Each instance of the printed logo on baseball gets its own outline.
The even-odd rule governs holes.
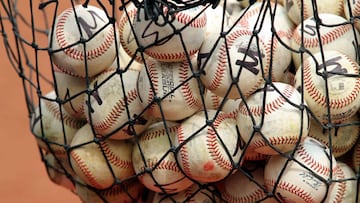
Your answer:
[[[360,107],[360,77],[350,77],[345,74],[354,75],[359,75],[359,65],[353,60],[346,55],[338,51],[330,50],[323,53],[319,52],[313,55],[314,58],[310,57],[304,61],[304,66],[302,69],[298,69],[295,76],[295,86],[299,91],[303,91],[306,102],[311,111],[317,119],[324,123],[329,123],[330,121],[334,123],[339,123],[344,121],[355,115]],[[330,112],[330,116],[328,113],[328,108]]]

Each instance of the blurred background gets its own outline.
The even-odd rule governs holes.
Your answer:
[[[76,203],[80,202],[79,198],[69,191],[53,183],[48,177],[34,138],[30,131],[28,113],[26,107],[24,93],[21,80],[13,67],[9,63],[3,42],[3,37],[0,35],[0,93],[0,135],[1,139],[0,156],[0,202],[23,203],[35,202],[38,203],[62,203],[67,202]],[[20,10],[25,9],[29,9],[29,1],[25,0],[18,4]],[[39,14],[34,20],[39,23],[43,22],[43,18]],[[27,37],[31,37],[31,33],[25,32],[25,28],[21,34]],[[4,9],[0,5],[0,15],[5,15]],[[9,25],[5,28],[9,31]],[[49,60],[43,59],[40,56],[40,60]],[[10,38],[12,33],[8,33]]]

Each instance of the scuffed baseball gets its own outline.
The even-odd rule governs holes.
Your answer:
[[[178,129],[175,144],[179,150],[177,154],[177,158],[180,166],[186,175],[195,180],[203,182],[214,182],[223,179],[233,171],[234,166],[241,164],[240,159],[242,152],[240,145],[241,140],[238,136],[236,129],[236,120],[227,114],[222,112],[216,114],[217,110],[208,110],[207,112],[201,111],[195,114],[183,121]]]
[[[97,134],[105,137],[110,135],[109,139],[127,139],[131,138],[136,134],[138,135],[145,130],[150,123],[151,119],[141,114],[144,109],[141,104],[139,95],[136,84],[139,73],[138,71],[128,69],[127,71],[119,73],[116,69],[108,69],[93,79],[90,85],[92,92],[90,95],[86,95],[85,102],[86,100],[85,109],[87,121],[93,126]]]
[[[90,5],[86,7],[82,5],[76,5],[63,11],[56,19],[54,25],[54,30],[51,30],[49,37],[49,46],[51,50],[51,57],[53,61],[63,72],[67,72],[82,77],[90,77],[94,76],[110,66],[116,56],[116,46],[119,46],[114,42],[119,42],[119,36],[117,33],[117,26],[113,26],[109,21],[109,19],[104,11],[97,7]]]
[[[57,96],[54,90],[45,95],[40,100],[40,104],[36,107],[35,111],[31,116],[31,130],[34,135],[39,146],[46,151],[54,154],[57,158],[66,159],[67,157],[67,152],[66,147],[69,146],[77,130],[81,128],[86,123],[83,121],[75,118],[68,114],[55,99]]]
[[[194,57],[190,62],[186,60],[181,62],[162,62],[149,58],[146,62],[146,66],[140,72],[137,82],[137,89],[142,107],[146,109],[146,113],[150,116],[157,118],[163,118],[166,120],[173,120],[171,121],[181,120],[192,115],[201,109],[203,105],[200,92],[200,85],[198,81],[194,76],[193,72],[196,64],[196,58]],[[155,101],[157,97],[161,100],[159,102]]]
[[[264,181],[268,191],[274,191],[274,195],[283,202],[320,202],[326,197],[327,191],[330,187],[326,182],[330,179],[331,171],[335,172],[337,164],[335,158],[330,155],[330,149],[315,139],[308,136],[297,148],[293,156],[288,152],[286,156],[280,155],[272,155],[265,166],[264,175]],[[294,159],[288,161],[288,156]]]
[[[316,6],[316,12],[317,14],[324,13],[328,13],[333,14],[339,16],[343,16],[344,12],[343,5],[343,1],[345,0],[332,0],[320,1],[316,1],[316,4],[313,4],[314,0],[285,0],[284,6],[285,6],[288,15],[291,20],[297,25],[301,23],[301,17],[302,15],[304,19],[306,19],[314,15],[314,11],[313,6]]]
[[[344,5],[343,4],[344,10],[344,14],[346,19],[349,20],[352,18],[353,18],[354,24],[358,31],[359,29],[360,31],[360,22],[358,18],[355,17],[360,16],[360,1],[358,0],[345,0],[343,1],[342,1]]]
[[[302,64],[310,55],[306,52],[303,53],[303,61],[301,61],[301,56],[300,51],[304,51],[300,49],[301,46],[313,54],[320,52],[320,43],[323,50],[335,50],[340,52],[346,55],[353,60],[356,60],[358,50],[355,38],[359,39],[360,37],[358,30],[354,30],[351,24],[344,24],[348,21],[343,17],[328,13],[320,13],[319,16],[322,24],[320,24],[312,17],[307,18],[304,22],[298,25],[294,31],[292,38],[291,44],[291,48],[295,50],[292,53],[292,57],[295,68],[298,69]],[[320,28],[316,29],[317,24]]]
[[[309,132],[309,136],[314,138],[318,140],[323,143],[330,148],[331,148],[332,152],[335,157],[339,157],[345,154],[352,149],[353,146],[355,145],[360,133],[360,127],[355,123],[359,121],[359,115],[355,115],[343,122],[330,128],[326,128],[326,127],[315,120],[311,118],[311,122]],[[331,142],[330,141],[331,138]],[[331,147],[330,144],[331,143]]]
[[[86,124],[77,131],[71,143],[70,160],[71,165],[76,175],[86,184],[98,189],[106,189],[113,185],[116,180],[124,180],[135,174],[132,163],[131,155],[133,146],[133,144],[126,140],[112,140],[108,139],[95,142],[96,134],[95,136],[90,125]]]
[[[203,42],[206,28],[207,20],[203,5],[202,5],[172,13],[170,13],[165,7],[155,20],[150,17],[145,15],[144,9],[139,9],[137,12],[137,20],[133,21],[134,34],[138,41],[140,46],[144,48],[147,55],[160,61],[167,62],[183,61],[189,56],[195,55]],[[180,33],[178,34],[174,34],[175,31]]]
[[[355,115],[360,107],[360,77],[350,77],[345,74],[359,75],[359,65],[347,55],[335,50],[330,50],[322,52],[314,53],[313,58],[311,56],[304,61],[304,66],[296,72],[295,79],[295,87],[304,94],[304,98],[309,108],[315,117],[315,118],[324,123],[330,123],[328,122],[338,123],[346,120]],[[330,116],[328,113],[328,108],[330,111]],[[321,75],[327,73],[325,76]]]
[[[174,153],[168,151],[174,146],[174,141],[178,128],[180,124],[168,121],[165,128],[164,121],[160,121],[149,126],[145,132],[141,136],[133,149],[132,156],[132,160],[134,168],[140,182],[149,189],[156,192],[165,192],[169,194],[179,192],[191,186],[194,183],[186,177],[181,171],[176,161]],[[147,172],[147,168],[151,170],[151,173]]]
[[[220,38],[219,33],[215,32],[208,36],[201,47],[198,56],[198,66],[202,71],[203,73],[200,78],[205,88],[219,96],[234,99],[241,98],[241,94],[245,98],[251,94],[264,83],[263,74],[268,73],[268,65],[267,65],[269,54],[266,50],[265,43],[262,39],[253,38],[251,30],[244,29],[239,26],[236,26],[227,34],[225,38]],[[235,84],[232,82],[235,80]]]
[[[299,106],[302,105],[306,105],[302,100],[301,94],[292,86],[284,83],[274,82],[273,85],[268,85],[262,89],[253,94],[240,104],[237,119],[237,124],[239,128],[239,131],[245,142],[250,142],[249,147],[253,149],[256,152],[268,155],[275,155],[275,154],[288,152],[295,149],[296,146],[299,141],[308,135],[308,116],[305,109],[301,110]],[[259,128],[256,132],[253,126],[257,126]]]

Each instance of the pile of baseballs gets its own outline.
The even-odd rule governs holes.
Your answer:
[[[360,165],[359,113],[360,105],[360,84],[358,54],[360,21],[353,17],[360,15],[360,1],[335,0],[325,1],[276,0],[272,1],[259,1],[249,6],[237,1],[221,1],[217,7],[202,5],[176,12],[166,7],[157,6],[152,14],[131,1],[124,6],[122,14],[114,23],[100,7],[77,5],[59,13],[49,34],[49,52],[52,63],[54,90],[39,97],[39,103],[31,117],[31,128],[41,149],[52,181],[71,190],[84,202],[237,202],[245,203],[262,202],[304,202],[308,203],[327,202],[355,202],[357,194],[357,181]]]

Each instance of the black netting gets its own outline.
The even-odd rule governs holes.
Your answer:
[[[32,0],[26,1],[2,0],[0,8],[0,29],[8,60],[21,79],[29,117],[29,127],[38,144],[42,159],[52,182],[68,189],[85,202],[343,202],[358,202],[360,156],[359,131],[360,88],[359,57],[360,1],[346,0],[319,1],[309,0],[240,1],[232,0],[136,0],[120,1]]]

